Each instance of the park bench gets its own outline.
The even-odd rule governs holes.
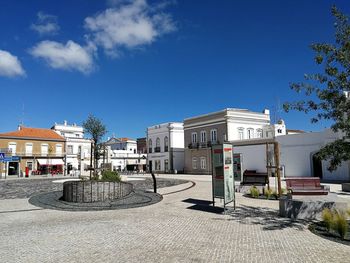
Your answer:
[[[245,170],[243,174],[243,179],[241,184],[244,185],[260,185],[265,186],[267,183],[268,185],[268,177],[267,173],[260,173],[255,170]]]
[[[325,187],[320,184],[320,178],[316,177],[295,177],[291,178],[286,178],[287,191],[291,193],[293,195],[328,195],[328,191],[323,188]]]

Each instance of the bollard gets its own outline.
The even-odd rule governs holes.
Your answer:
[[[156,179],[154,173],[151,173],[153,180],[154,193],[157,193],[157,188]]]

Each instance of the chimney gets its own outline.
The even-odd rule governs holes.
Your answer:
[[[68,121],[64,120],[64,126],[67,126],[67,122]]]
[[[270,110],[268,109],[264,109],[263,112],[263,114],[269,115],[270,114]]]
[[[21,130],[23,125],[21,124],[19,125],[18,126],[18,130],[20,131]]]

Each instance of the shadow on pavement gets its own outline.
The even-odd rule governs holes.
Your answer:
[[[306,223],[303,221],[298,220],[298,221],[289,218],[285,218],[279,217],[277,210],[263,207],[256,207],[241,205],[235,210],[231,210],[228,214],[231,218],[228,220],[233,220],[243,224],[254,225],[261,225],[263,230],[281,230],[287,228],[292,228],[298,230],[304,230]]]
[[[194,204],[194,205],[187,208],[188,209],[206,212],[210,213],[221,214],[224,212],[224,209],[220,207],[215,207],[211,206],[212,202],[212,201],[205,200],[199,199],[187,198],[189,199],[182,200],[182,202]]]

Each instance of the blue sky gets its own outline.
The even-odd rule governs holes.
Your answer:
[[[0,132],[14,130],[21,120],[28,127],[50,127],[56,122],[82,123],[90,113],[103,120],[109,132],[122,137],[143,137],[147,126],[170,121],[181,121],[185,118],[230,107],[243,108],[258,111],[268,108],[273,111],[285,102],[302,98],[289,88],[289,83],[302,80],[304,74],[322,70],[314,65],[312,52],[308,46],[312,43],[333,41],[333,19],[330,14],[330,6],[335,3],[345,14],[350,14],[350,7],[346,1],[295,0],[291,1],[244,1],[222,0],[180,1],[110,0],[106,1],[94,0],[57,1],[33,0],[29,1],[1,0],[0,5],[0,77],[1,109]],[[284,118],[289,129],[319,130],[329,125],[324,122],[317,125],[309,123],[310,116],[295,112],[287,113],[279,112],[278,116]]]

